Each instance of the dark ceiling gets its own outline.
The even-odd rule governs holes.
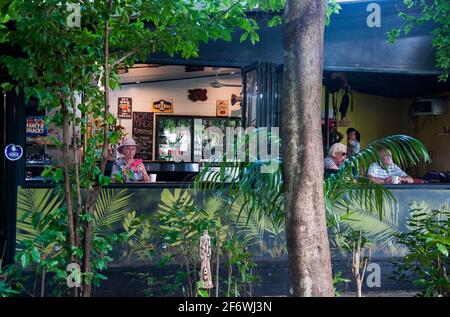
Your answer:
[[[398,98],[412,98],[422,96],[438,94],[439,93],[450,92],[450,79],[445,83],[439,83],[437,75],[413,75],[381,73],[355,72],[347,72],[346,74],[348,82],[352,90],[367,94]]]

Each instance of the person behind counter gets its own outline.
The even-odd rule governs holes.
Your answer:
[[[372,163],[369,168],[367,174],[368,178],[372,181],[379,184],[392,184],[409,183],[413,183],[413,178],[407,174],[398,166],[394,163],[392,159],[392,155],[391,151],[387,150],[381,150],[379,151],[381,159],[386,167],[386,169],[382,167],[379,163]]]
[[[136,160],[134,157],[138,150],[139,152],[140,146],[131,138],[126,138],[118,148],[118,152],[124,156],[123,159],[119,159],[114,162],[112,169],[111,176],[111,180],[114,181],[114,175],[121,172],[126,183],[133,182],[149,182],[150,178],[146,170],[144,165],[141,160]]]
[[[347,135],[347,153],[348,157],[350,157],[359,153],[360,151],[360,133],[356,129],[351,127],[352,128],[347,129],[346,133]]]

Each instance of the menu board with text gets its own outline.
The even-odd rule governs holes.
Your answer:
[[[149,112],[133,112],[132,132],[132,136],[135,142],[141,146],[141,150],[137,153],[136,158],[144,160],[152,160],[153,134],[153,113]]]

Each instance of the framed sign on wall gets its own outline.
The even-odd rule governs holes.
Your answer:
[[[159,99],[152,102],[152,111],[158,113],[173,113],[173,101],[172,99],[168,100],[163,99]]]
[[[132,117],[132,98],[126,97],[119,97],[118,100],[118,118],[123,119],[131,119]]]
[[[216,116],[220,117],[224,117],[228,116],[229,112],[229,101],[227,100],[216,100]]]

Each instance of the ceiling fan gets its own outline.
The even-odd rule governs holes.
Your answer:
[[[220,71],[220,68],[214,68],[216,71],[215,79],[211,82],[210,81],[210,86],[214,88],[229,87],[240,87],[243,85],[233,84],[229,84],[223,83],[219,81],[218,75]]]

